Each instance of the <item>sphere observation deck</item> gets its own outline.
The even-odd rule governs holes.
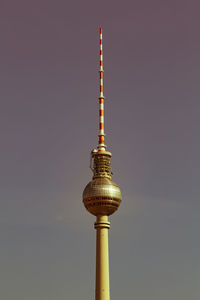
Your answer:
[[[120,205],[121,199],[121,193],[119,188],[115,182],[112,179],[110,167],[110,163],[111,153],[106,151],[98,152],[92,152],[92,157],[94,161],[93,166],[94,164],[93,173],[94,173],[93,180],[88,183],[83,192],[83,202],[87,210],[92,214],[96,216],[101,215],[107,215],[107,216],[112,214],[117,210]]]

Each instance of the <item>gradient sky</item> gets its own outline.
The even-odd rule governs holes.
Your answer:
[[[169,0],[103,1],[1,0],[0,7],[0,80],[1,84],[0,95],[1,108],[0,113],[1,160],[0,179],[0,299],[7,300],[90,300],[94,299],[95,257],[95,242],[94,217],[88,214],[82,204],[82,191],[92,176],[89,166],[89,153],[97,144],[99,41],[99,25],[103,26],[104,60],[105,126],[107,149],[113,153],[112,163],[113,179],[120,185],[123,195],[123,202],[118,212],[110,218],[111,228],[109,232],[111,299],[160,300],[200,300],[200,239],[199,235],[200,223],[200,142],[199,138],[200,88],[200,40],[199,36],[200,20],[199,16],[200,4],[197,0]]]

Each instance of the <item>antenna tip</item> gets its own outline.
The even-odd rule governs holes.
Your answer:
[[[100,34],[102,34],[102,27],[100,25]]]

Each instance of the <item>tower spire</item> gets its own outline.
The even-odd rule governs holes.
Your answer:
[[[103,66],[103,46],[102,31],[102,27],[100,27],[100,67],[99,71],[100,77],[100,87],[99,106],[99,138],[98,151],[105,151],[106,147],[106,146],[104,143],[105,139],[104,138],[105,135],[104,130],[104,104],[103,85],[103,71],[104,73]]]

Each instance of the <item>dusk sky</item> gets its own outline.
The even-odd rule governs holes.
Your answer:
[[[0,300],[93,300],[95,287],[95,231],[93,226],[95,218],[86,211],[82,203],[82,191],[92,177],[89,162],[90,151],[97,146],[98,138],[99,54],[99,25],[103,28],[105,113],[105,129],[107,150],[113,152],[112,163],[113,179],[121,188],[123,199],[119,210],[110,218],[111,226],[109,231],[111,300],[200,300],[200,135],[200,2],[196,0],[75,1],[57,0],[0,0],[0,138],[1,142],[0,189]]]

